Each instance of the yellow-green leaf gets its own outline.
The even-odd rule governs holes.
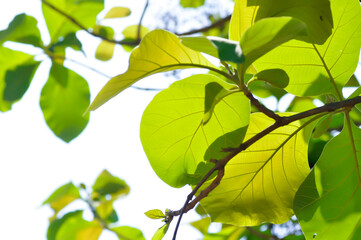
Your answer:
[[[298,188],[310,171],[307,159],[307,148],[309,137],[313,127],[311,120],[306,121],[297,121],[277,129],[267,135],[233,158],[225,167],[225,174],[219,186],[210,193],[208,197],[204,198],[201,203],[213,221],[242,226],[252,226],[267,222],[279,224],[288,221],[293,214],[293,202],[294,196]],[[273,120],[260,113],[251,114],[251,120],[246,135],[245,140],[249,139],[274,123]]]
[[[124,73],[113,78],[103,87],[89,108],[89,110],[94,110],[139,80],[156,73],[169,71],[171,70],[189,68],[206,68],[211,70],[220,71],[219,69],[215,67],[198,52],[191,50],[180,43],[180,39],[175,35],[169,32],[162,30],[154,30],[146,35],[143,39],[139,47],[133,51],[130,57],[128,70]]]
[[[314,132],[313,133],[313,138],[318,138],[322,136],[327,130],[332,122],[333,114],[330,114],[328,115],[322,119],[320,121],[316,127]]]
[[[141,139],[144,150],[153,169],[162,180],[171,186],[176,187],[181,187],[187,184],[192,184],[197,183],[214,164],[207,161],[211,158],[216,159],[222,159],[226,154],[221,150],[224,148],[237,146],[242,142],[249,120],[250,112],[249,99],[241,92],[235,92],[224,97],[214,108],[212,116],[206,125],[203,125],[203,120],[205,108],[205,86],[211,82],[215,82],[226,88],[231,84],[226,83],[214,75],[194,75],[186,79],[173,83],[169,88],[158,93],[143,113],[140,132]]]
[[[105,61],[106,61],[110,60],[113,56],[115,45],[116,44],[108,41],[103,40],[98,46],[96,50],[95,57],[100,60]]]
[[[156,231],[152,238],[152,240],[159,240],[163,239],[163,238],[168,230],[170,224],[168,223],[167,223],[164,225]]]
[[[109,18],[121,18],[129,16],[131,12],[129,8],[125,7],[113,7],[113,8],[109,10],[107,14],[106,14],[104,18],[106,19]]]
[[[166,217],[162,211],[158,209],[152,209],[154,210],[150,210],[146,212],[145,213],[146,216],[152,219],[162,219]]]
[[[145,238],[142,232],[138,229],[133,227],[125,226],[118,226],[120,227],[116,227],[109,229],[112,231],[118,236],[119,240],[123,240],[127,239],[132,240],[145,240]]]
[[[274,86],[280,88],[286,88],[289,82],[289,78],[286,72],[281,69],[267,69],[256,74],[252,80],[247,84],[249,84],[254,81],[264,81]]]
[[[100,196],[106,197],[104,196],[110,195],[115,198],[117,198],[121,196],[124,196],[128,194],[130,190],[129,186],[127,185],[125,181],[115,176],[114,176],[106,170],[103,170],[102,172],[97,178],[93,186],[92,185],[93,192],[92,196],[93,198],[97,198]]]

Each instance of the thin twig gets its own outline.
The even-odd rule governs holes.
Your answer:
[[[142,22],[147,9],[149,5],[149,0],[146,0],[146,4],[145,5],[141,16],[139,22],[137,32],[137,39],[140,43],[141,37],[141,32]]]
[[[222,26],[228,21],[230,20],[232,15],[229,15],[217,21],[208,26],[202,28],[196,29],[189,31],[181,33],[176,33],[176,35],[180,36],[189,35],[202,32],[205,32],[214,28]]]

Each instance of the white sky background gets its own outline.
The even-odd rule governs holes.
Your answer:
[[[166,208],[178,210],[183,204],[191,188],[174,189],[162,182],[155,174],[151,168],[141,146],[139,135],[139,125],[143,111],[156,93],[128,89],[96,111],[92,112],[88,126],[80,136],[68,144],[55,137],[45,123],[39,104],[41,90],[47,79],[51,61],[46,60],[39,68],[27,92],[19,102],[13,105],[13,110],[0,114],[0,145],[2,145],[0,163],[0,239],[30,239],[45,240],[48,223],[48,219],[52,214],[50,207],[40,205],[56,188],[70,181],[78,184],[82,182],[90,186],[101,171],[106,168],[114,175],[123,179],[131,186],[131,193],[126,197],[116,202],[115,206],[120,219],[120,225],[129,225],[141,229],[147,239],[151,239],[152,235],[163,223],[159,221],[148,219],[143,213],[148,210],[158,208],[162,210]],[[129,54],[125,52],[117,45],[114,58],[107,62],[94,61],[95,47],[101,41],[82,31],[78,36],[82,42],[88,58],[71,50],[67,50],[68,57],[94,67],[111,76],[124,72],[127,68]],[[47,39],[43,39],[45,43],[49,41],[41,11],[41,3],[37,0],[13,0],[6,2],[0,10],[0,29],[5,29],[16,14],[24,12],[37,18],[38,26]],[[140,0],[128,1],[115,1],[106,1],[106,10],[114,5],[130,7],[133,11],[131,17],[116,21],[121,29],[130,24],[137,24],[145,2]],[[88,82],[91,88],[92,100],[107,80],[98,74],[70,62],[64,64],[82,75]],[[199,219],[195,213],[189,213],[184,216],[177,239],[199,239],[201,235],[186,223]],[[170,80],[159,74],[135,85],[139,86],[165,88],[169,86]],[[101,240],[118,239],[112,234],[102,234]],[[174,220],[165,239],[171,239],[175,224]],[[145,25],[153,23],[145,18]],[[15,47],[8,43],[7,47]],[[85,207],[79,204],[76,206]]]

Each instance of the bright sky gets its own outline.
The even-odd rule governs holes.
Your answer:
[[[182,206],[190,188],[174,189],[162,182],[155,174],[151,168],[141,146],[139,135],[139,128],[142,112],[156,93],[129,89],[91,114],[90,122],[84,132],[68,145],[54,136],[44,121],[39,104],[40,91],[47,79],[50,60],[42,63],[29,89],[21,101],[13,105],[13,110],[0,114],[0,145],[2,146],[0,166],[0,187],[2,194],[0,201],[0,213],[1,239],[32,239],[45,240],[48,221],[53,212],[46,206],[42,208],[41,203],[58,187],[70,181],[78,184],[82,182],[90,186],[101,171],[106,168],[113,174],[125,180],[132,188],[129,196],[117,202],[115,206],[120,218],[120,225],[127,225],[140,228],[148,240],[163,223],[145,217],[144,212],[148,210],[158,208],[162,210],[166,208],[177,210]],[[94,61],[95,45],[100,41],[84,33],[78,35],[82,42],[88,58],[71,50],[67,52],[71,58],[93,66],[109,75],[116,75],[126,70],[129,55],[117,46],[113,60],[106,62]],[[38,18],[40,30],[44,31],[45,24],[42,18],[40,1],[15,0],[7,2],[0,10],[0,29],[5,29],[15,15],[24,12]],[[105,83],[107,79],[93,72],[72,63],[64,63],[86,78],[91,86],[92,99]],[[106,9],[115,4],[131,7],[134,12],[127,20],[117,22],[118,26],[125,26],[131,23],[137,23],[144,1],[115,1],[107,1]],[[199,217],[193,213],[187,213],[183,219],[177,239],[197,239],[201,235],[186,224]],[[170,80],[158,75],[136,84],[140,86],[165,88],[170,84]],[[114,235],[105,233],[101,236],[101,240],[117,239]],[[171,238],[175,223],[173,223],[165,240]],[[7,47],[15,47],[8,43]]]

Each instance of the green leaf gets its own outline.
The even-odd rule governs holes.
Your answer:
[[[306,111],[311,109],[316,108],[315,104],[313,103],[314,99],[310,97],[295,97],[290,104],[287,110],[289,112],[301,112]]]
[[[75,33],[70,33],[62,39],[55,43],[50,46],[49,49],[55,56],[59,55],[65,57],[65,51],[66,47],[70,47],[75,50],[77,51],[82,50],[82,44],[77,37]]]
[[[236,240],[241,239],[241,236],[245,236],[244,235],[246,228],[242,227],[226,225],[223,225],[222,230],[216,233],[209,233],[205,235],[204,240]],[[249,239],[248,237],[247,240]]]
[[[233,93],[222,99],[213,110],[213,115],[206,125],[203,125],[203,120],[205,108],[205,87],[208,83],[216,82],[224,87],[230,86],[214,75],[195,75],[186,79],[173,83],[169,88],[158,93],[143,113],[141,124],[140,135],[144,150],[153,169],[162,180],[171,186],[176,187],[181,187],[187,184],[196,183],[214,165],[208,161],[211,158],[216,159],[220,159],[226,155],[222,150],[224,148],[238,146],[242,141],[248,124],[250,112],[249,100],[240,92]]]
[[[70,16],[88,30],[96,25],[96,18],[97,14],[103,10],[104,6],[104,0],[47,0],[47,2],[55,7],[62,12]],[[58,41],[60,37],[64,37],[71,33],[77,32],[80,28],[67,18],[44,3],[46,1],[43,1],[42,6],[43,13],[50,35],[52,44]]]
[[[244,62],[245,60],[242,50],[240,46],[239,42],[225,39],[218,37],[211,37],[213,36],[205,37],[202,36],[198,37],[181,37],[181,42],[186,46],[196,51],[200,51],[220,59],[222,61],[228,61],[240,64]]]
[[[125,226],[121,226],[117,227],[111,228],[111,231],[115,232],[119,238],[119,240],[129,239],[130,240],[145,240],[145,238],[142,232],[138,229],[133,227]]]
[[[313,138],[318,138],[322,136],[328,129],[332,121],[333,115],[334,114],[328,114],[327,116],[320,120],[320,121],[317,125],[314,132],[313,133]]]
[[[70,70],[54,62],[50,72],[49,77],[47,82],[42,89],[40,100],[40,105],[44,115],[47,124],[56,136],[67,142],[69,142],[80,134],[87,125],[89,118],[89,114],[83,116],[90,101],[90,96],[88,84],[81,76]]]
[[[113,39],[114,33],[114,32],[113,28],[112,28],[108,26],[98,25],[96,25],[93,30],[94,33],[99,35],[102,36],[103,36],[109,39]]]
[[[58,231],[62,225],[66,220],[70,218],[75,217],[80,214],[82,214],[83,211],[79,210],[76,211],[67,213],[65,215],[58,219],[56,219],[50,222],[47,232],[47,240],[56,240],[56,236]]]
[[[307,36],[298,36],[299,39],[314,43],[322,44],[330,36],[333,25],[332,17],[329,0],[309,0],[297,1],[291,0],[256,1],[242,0],[236,0],[230,26],[229,36],[231,40],[240,41],[245,31],[256,22],[262,19],[273,17],[279,17],[286,16],[298,19],[306,24],[307,32]]]
[[[273,18],[263,19],[257,22],[244,33],[240,42],[243,53],[245,56],[244,71],[256,60],[273,49],[282,44],[290,40],[295,38],[300,35],[305,35],[306,25],[298,19],[290,17],[275,17]]]
[[[361,86],[357,88],[347,99],[351,99],[361,95]]]
[[[95,57],[100,60],[105,61],[106,61],[110,60],[113,56],[115,45],[116,44],[108,41],[103,40],[98,46],[96,50]]]
[[[158,209],[152,209],[154,210],[150,210],[146,212],[145,213],[146,216],[152,219],[162,219],[166,217],[162,211]]]
[[[106,170],[103,170],[101,174],[99,175],[94,184],[92,187],[93,191],[97,193],[102,196],[111,195],[114,197],[124,196],[128,194],[130,190],[129,186],[127,185],[125,181],[115,176],[114,176]],[[96,193],[95,196],[97,195]]]
[[[180,0],[180,3],[182,7],[187,8],[196,8],[201,6],[204,5],[205,1],[206,0]]]
[[[213,111],[216,105],[224,98],[231,94],[236,93],[234,92],[238,89],[230,90],[233,86],[234,89],[234,85],[229,84],[227,89],[223,86],[216,82],[209,82],[205,87],[205,104],[204,111],[203,124],[205,125],[210,119],[213,114]]]
[[[321,156],[310,174],[299,188],[294,203],[294,209],[303,231],[307,239],[336,239],[341,240],[346,239],[358,239],[361,233],[360,223],[361,215],[361,193],[360,189],[361,181],[360,174],[361,152],[361,130],[352,123],[346,118],[345,126],[341,133],[327,143]]]
[[[357,79],[354,73],[345,85],[345,87],[359,87],[360,85],[360,84]]]
[[[50,196],[47,200],[42,203],[45,204],[49,204],[50,206],[55,212],[56,213],[63,209],[66,206],[73,201],[80,198],[80,195],[79,190],[74,184],[70,182],[70,183],[64,185],[60,187],[53,193]]]
[[[332,92],[346,84],[354,72],[358,63],[359,52],[361,44],[361,33],[360,29],[361,23],[361,8],[359,2],[355,0],[346,1],[338,0],[332,0],[331,3],[333,18],[335,25],[333,29],[332,34],[323,45],[311,44],[294,40],[284,44],[270,52],[254,63],[257,70],[260,71],[271,68],[279,68],[285,70],[291,80],[286,90],[291,93],[300,96],[314,96]]]
[[[248,84],[250,85],[248,86],[251,92],[258,97],[262,98],[266,98],[272,96],[276,97],[277,100],[280,100],[287,92],[283,89],[278,88],[273,86],[266,82],[262,81],[252,81],[252,84]]]
[[[27,89],[38,66],[38,63],[33,60],[34,56],[19,51],[15,51],[4,47],[0,47],[0,107],[0,111],[4,112],[10,110],[13,102],[19,100],[23,96]]]
[[[39,29],[37,27],[37,20],[33,17],[27,15],[23,13],[16,16],[9,25],[7,29],[0,31],[0,42],[2,43],[6,41],[11,41],[23,43],[27,44],[31,44],[37,47],[42,47],[43,44],[41,38]]]
[[[114,223],[118,221],[119,219],[117,214],[115,210],[114,211],[113,202],[114,201],[113,199],[109,200],[103,200],[103,198],[101,202],[100,200],[96,205],[96,211],[101,219],[105,221],[107,223]]]
[[[61,225],[56,234],[56,236],[55,240],[98,240],[99,237],[103,229],[99,222],[95,220],[91,222],[84,220],[82,216],[82,212],[79,212],[79,213],[73,216],[66,219]]]
[[[204,218],[203,218],[199,220],[191,222],[190,224],[195,228],[201,232],[202,234],[206,235],[208,233],[208,229],[211,222],[211,219],[208,217]]]
[[[156,232],[153,236],[151,240],[159,240],[163,239],[163,238],[168,230],[170,224],[168,223],[167,223],[164,225],[156,231]]]
[[[264,81],[274,86],[280,88],[286,88],[289,82],[289,78],[286,72],[281,69],[269,69],[260,72],[255,75],[252,81]],[[250,80],[249,85],[251,82]]]
[[[307,146],[313,126],[312,120],[302,120],[279,128],[270,133],[259,140],[244,151],[235,156],[225,167],[225,174],[219,186],[212,191],[201,203],[211,217],[212,221],[226,223],[241,226],[254,226],[266,222],[278,224],[288,221],[293,214],[292,206],[295,193],[300,185],[309,173],[309,168],[307,158]],[[251,120],[246,134],[245,141],[273,124],[273,120],[260,113],[255,113],[251,115]],[[207,187],[211,181],[203,186],[201,190]]]
[[[129,16],[131,12],[129,8],[125,7],[114,7],[108,11],[104,18],[106,19],[113,18],[121,18]]]
[[[122,31],[122,33],[125,39],[131,39],[136,40],[138,37],[138,31],[139,25],[131,25],[127,27]],[[143,26],[141,26],[140,31],[140,38],[142,39],[149,31],[149,29]]]
[[[146,77],[160,72],[164,72],[176,69],[193,68],[205,68],[216,71],[220,71],[199,53],[187,48],[181,44],[179,38],[175,35],[169,32],[162,30],[154,30],[146,35],[138,48],[133,51],[130,57],[128,70],[124,73],[113,78],[103,87],[89,108],[89,110],[94,110],[139,80]]]

